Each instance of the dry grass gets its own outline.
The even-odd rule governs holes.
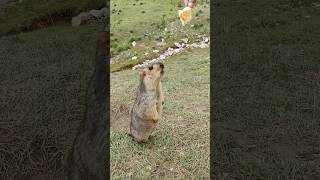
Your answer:
[[[61,26],[57,26],[46,29],[0,38],[0,84],[1,88],[0,93],[0,179],[27,179],[39,175],[43,175],[41,179],[46,179],[49,177],[60,177],[67,153],[70,148],[80,121],[84,117],[85,95],[88,81],[93,71],[93,63],[95,56],[95,48],[97,37],[97,32],[101,30],[101,25],[96,24],[89,26],[83,26],[77,29]]]

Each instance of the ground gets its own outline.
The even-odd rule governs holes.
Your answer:
[[[211,84],[214,91],[211,104],[214,114],[211,149],[213,164],[212,168],[215,176],[224,176],[229,179],[320,179],[319,133],[320,129],[319,123],[320,115],[319,102],[320,78],[319,69],[320,23],[319,2],[314,0],[300,0],[240,1],[226,0],[224,1],[215,1],[212,5],[214,9],[212,16],[214,39],[211,44],[213,48],[212,58],[214,79]]]
[[[0,169],[1,179],[26,179],[32,176],[43,174],[49,174],[50,176],[59,177],[62,172],[65,160],[81,120],[84,116],[85,104],[85,94],[89,79],[93,71],[97,38],[102,28],[102,24],[93,24],[76,28],[69,26],[53,26],[48,28],[10,36],[0,37],[0,84],[1,88],[0,93],[0,117],[6,117],[1,122]]]

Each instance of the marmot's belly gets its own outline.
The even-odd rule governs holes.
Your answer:
[[[139,141],[144,141],[148,140],[149,136],[151,135],[155,128],[156,124],[157,123],[154,123],[152,119],[143,119],[139,117],[135,114],[136,115],[133,115],[130,127],[131,134]]]

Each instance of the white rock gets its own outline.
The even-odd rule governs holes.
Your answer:
[[[188,38],[183,38],[185,39],[181,39],[184,43],[188,43]]]
[[[160,60],[162,60],[166,59],[165,55],[160,55]]]
[[[209,38],[205,38],[204,42],[207,43],[209,43],[210,39],[209,41]]]
[[[134,47],[136,46],[136,42],[134,40],[132,43],[133,48]]]
[[[175,42],[174,45],[179,48],[182,46],[178,43],[176,42]]]
[[[137,59],[137,56],[135,56],[130,59],[135,60]]]
[[[73,16],[71,23],[73,27],[77,27],[80,26],[80,25],[82,21],[81,22],[81,17],[79,16],[75,16],[74,18]]]
[[[154,53],[158,53],[160,51],[158,50],[153,50]]]

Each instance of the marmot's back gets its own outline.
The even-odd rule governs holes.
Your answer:
[[[147,142],[149,137],[151,136],[155,129],[157,123],[158,123],[162,109],[162,104],[163,98],[161,86],[161,82],[160,81],[163,74],[163,68],[164,68],[163,64],[157,63],[148,68],[144,69],[142,74],[140,83],[138,88],[138,92],[132,109],[131,111],[131,115],[130,132],[136,141],[141,142]]]

